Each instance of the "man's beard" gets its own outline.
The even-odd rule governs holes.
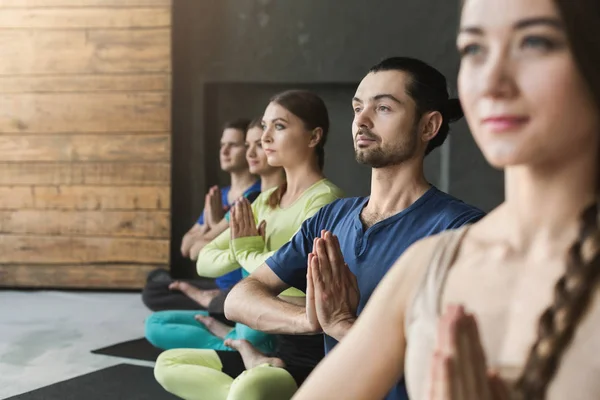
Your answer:
[[[225,164],[226,165],[221,164],[221,169],[225,172],[230,173],[234,173],[242,171],[249,168],[248,167],[248,166],[241,163],[237,163],[234,161],[230,161],[229,163]]]
[[[391,147],[382,148],[380,145],[375,148],[367,148],[365,149],[355,148],[355,159],[360,164],[367,165],[373,168],[383,168],[403,163],[414,157],[417,150],[417,127],[415,126],[405,140]],[[377,138],[374,134],[367,129],[363,128],[357,133],[370,138]]]

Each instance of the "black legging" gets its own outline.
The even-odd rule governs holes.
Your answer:
[[[152,311],[178,310],[206,310],[196,302],[181,292],[176,290],[170,290],[169,285],[174,281],[166,270],[157,270],[150,273],[142,294],[143,303]],[[211,302],[207,310],[211,316],[230,325],[235,325],[224,317],[224,305],[225,299],[229,291],[222,291]],[[179,280],[190,284],[201,290],[213,290],[218,288],[213,279],[203,278],[188,280]]]

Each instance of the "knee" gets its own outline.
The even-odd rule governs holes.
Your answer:
[[[298,388],[294,379],[285,369],[273,367],[268,365],[262,365],[246,371],[233,381],[228,400],[258,400],[262,399],[283,400],[290,400]]]
[[[181,381],[182,376],[185,369],[192,367],[195,373],[202,371],[213,371],[210,373],[217,373],[226,376],[222,372],[222,363],[217,353],[213,350],[185,349],[178,349],[166,350],[159,355],[155,363],[154,372],[155,379],[166,389],[172,389],[176,382]]]
[[[153,311],[160,311],[164,309],[161,305],[162,298],[164,297],[165,288],[167,284],[160,282],[147,281],[142,291],[142,301],[145,306],[149,309]]]
[[[270,353],[274,351],[275,347],[275,338],[274,336],[251,328],[241,323],[237,323],[235,327],[236,334],[236,338],[240,339],[244,339],[251,343],[253,346],[258,348],[261,352],[266,353]]]
[[[160,330],[161,325],[163,325],[163,319],[160,311],[152,314],[146,319],[145,324],[145,337],[150,343],[156,347],[162,348],[160,344],[162,336]]]
[[[157,358],[154,369],[154,375],[156,380],[165,390],[170,391],[173,389],[173,377],[176,375],[173,371],[175,365],[177,365],[179,359],[184,349],[175,349],[173,350],[168,350],[161,353]]]
[[[154,303],[154,298],[146,285],[143,289],[142,294],[142,301],[145,306],[149,309],[153,311],[156,311],[156,307]]]
[[[142,301],[146,307],[147,307],[152,310],[152,298],[150,289],[148,283],[146,283],[143,288],[142,291]]]

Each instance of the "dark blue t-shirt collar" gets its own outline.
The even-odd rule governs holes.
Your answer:
[[[407,208],[394,215],[376,223],[365,231],[364,234],[369,234],[371,231],[378,230],[383,227],[396,222],[425,203],[432,197],[440,191],[436,187],[432,185],[426,192]],[[370,196],[366,196],[360,205],[354,212],[354,223],[355,229],[362,231],[363,227],[360,217],[361,212],[368,203]]]

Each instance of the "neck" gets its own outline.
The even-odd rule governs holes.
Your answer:
[[[595,200],[596,194],[596,175],[597,167],[595,155],[588,157],[573,157],[569,165],[557,163],[550,167],[512,167],[507,169],[505,175],[506,200],[501,208],[509,222],[508,235],[516,247],[530,248],[534,242],[553,242],[562,240],[566,235],[572,237],[577,234],[581,212]]]
[[[314,162],[310,162],[289,168],[285,168],[285,172],[287,184],[286,194],[293,197],[302,193],[308,188],[324,177],[322,172]]]
[[[431,186],[427,181],[424,175],[423,164],[423,159],[419,159],[409,160],[400,164],[383,168],[372,169],[371,186],[371,193],[367,207],[371,212],[375,212],[381,215],[388,215],[397,213],[411,205],[428,190]]]
[[[251,186],[257,179],[254,175],[253,175],[246,169],[239,171],[231,173],[231,188],[234,192],[243,190]]]
[[[278,169],[277,169],[267,174],[260,175],[261,183],[261,193],[272,188],[279,186],[285,182],[285,177],[283,173]]]

